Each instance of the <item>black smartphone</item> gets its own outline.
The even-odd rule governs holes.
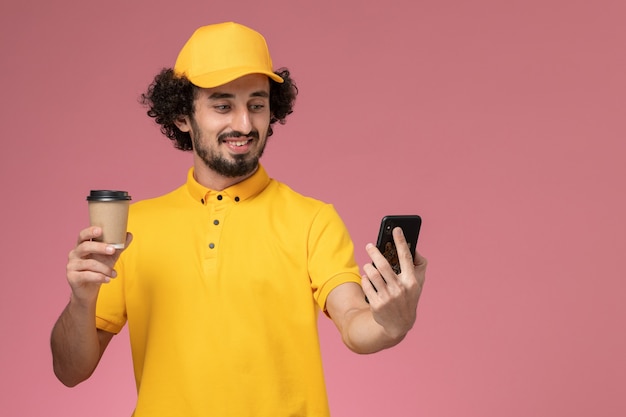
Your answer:
[[[384,217],[381,221],[377,242],[377,247],[390,264],[396,274],[400,274],[400,266],[397,252],[393,237],[392,232],[395,227],[400,227],[403,231],[406,240],[411,254],[414,258],[418,238],[421,226],[422,220],[419,215],[389,215]]]

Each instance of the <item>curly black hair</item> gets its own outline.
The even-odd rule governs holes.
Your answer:
[[[155,76],[154,80],[145,93],[141,95],[140,102],[148,108],[147,115],[155,119],[156,123],[160,125],[161,132],[173,142],[175,148],[185,151],[192,151],[192,141],[189,133],[180,131],[174,123],[180,116],[192,116],[194,112],[194,99],[199,88],[193,84],[185,77],[176,75],[172,68],[165,68]],[[268,131],[268,137],[273,134],[272,125],[276,123],[285,124],[287,116],[293,112],[293,108],[298,91],[295,81],[291,78],[289,70],[284,67],[274,72],[285,81],[280,83],[270,79],[270,125]]]

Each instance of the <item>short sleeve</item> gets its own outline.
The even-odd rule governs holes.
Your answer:
[[[325,311],[326,300],[330,292],[339,285],[348,282],[354,282],[360,285],[361,281],[359,270],[354,257],[354,245],[345,225],[332,205],[325,204],[314,219],[311,226],[308,242],[309,254],[308,252],[309,272],[314,297],[321,310]]]

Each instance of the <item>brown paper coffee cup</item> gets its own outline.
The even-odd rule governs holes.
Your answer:
[[[123,249],[125,246],[129,207],[131,198],[126,191],[104,190],[91,190],[90,194],[87,198],[89,211],[90,222],[91,226],[97,226],[102,228],[102,236],[96,241],[100,241],[110,244],[117,249]]]

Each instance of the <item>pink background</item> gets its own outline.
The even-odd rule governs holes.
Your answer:
[[[51,327],[69,297],[64,265],[79,230],[87,224],[85,196],[91,188],[128,188],[135,200],[160,195],[184,182],[191,155],[174,150],[137,103],[138,96],[162,67],[172,66],[178,50],[197,25],[233,20],[252,26],[267,36],[276,66],[289,66],[301,89],[296,110],[286,126],[277,128],[263,161],[271,175],[303,193],[334,203],[354,237],[359,264],[367,260],[363,246],[376,237],[379,219],[387,213],[418,213],[425,220],[418,248],[431,262],[415,328],[399,347],[370,357],[348,353],[329,320],[321,321],[321,330],[331,408],[335,417],[368,416],[626,416],[625,198],[626,4],[623,0],[521,0],[291,1],[131,1],[25,0],[0,4],[0,41],[3,147],[0,158],[2,289],[0,293],[0,414],[7,416],[129,416],[135,397],[126,332],[114,339],[93,379],[74,389],[65,388],[53,377],[48,342]]]

